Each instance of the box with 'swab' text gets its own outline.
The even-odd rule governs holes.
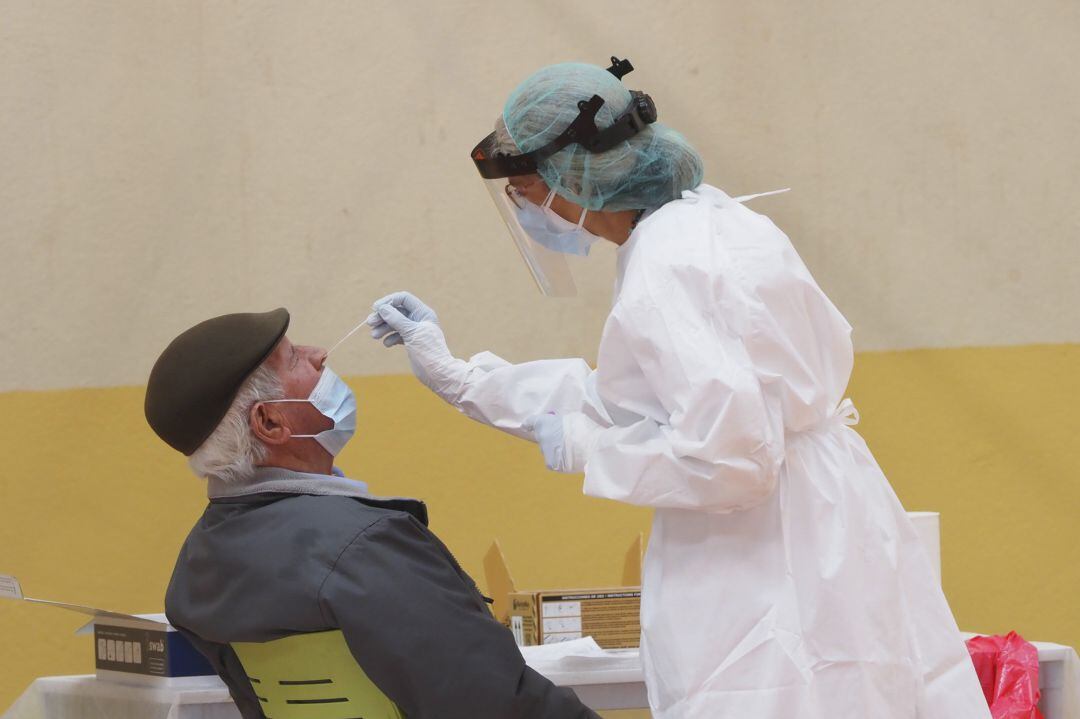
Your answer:
[[[163,614],[131,615],[127,617],[98,616],[79,631],[86,632],[92,627],[94,637],[96,673],[98,677],[131,683],[174,684],[178,679],[216,674],[209,663],[182,634],[170,625]]]
[[[96,675],[100,678],[127,683],[165,685],[182,685],[205,676],[216,676],[214,669],[203,655],[199,653],[187,638],[170,625],[164,614],[133,615],[89,606],[24,597],[18,578],[10,575],[0,575],[0,598],[54,607],[92,617],[76,634],[93,634]]]

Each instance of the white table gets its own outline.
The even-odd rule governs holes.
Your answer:
[[[588,662],[580,662],[574,669],[562,670],[546,665],[535,667],[556,684],[573,688],[584,703],[595,709],[614,709],[647,708],[648,704],[640,663],[635,652],[632,663],[624,660],[610,663],[596,662],[593,668],[585,668]],[[1047,642],[1032,642],[1038,650],[1040,667],[1039,680],[1041,695],[1039,707],[1045,719],[1080,719],[1080,659],[1072,647]],[[965,634],[965,638],[975,635]]]
[[[240,714],[220,679],[216,676],[190,678],[171,686],[138,686],[97,679],[94,675],[45,677],[36,679],[3,716],[2,719],[240,719]]]
[[[202,677],[183,680],[173,686],[137,686],[97,680],[93,675],[37,678],[0,719],[239,719],[240,715],[218,677]],[[637,652],[623,651],[606,658],[571,658],[558,666],[537,664],[536,668],[558,685],[571,687],[586,704],[598,710],[648,708],[642,672]],[[1048,643],[1034,642],[1039,651],[1040,667],[1041,709],[1046,719],[1080,719],[1080,661],[1071,647]]]

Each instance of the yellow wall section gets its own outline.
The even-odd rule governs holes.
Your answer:
[[[1080,552],[1076,524],[1080,495],[1075,447],[1076,404],[1080,397],[1080,345],[861,354],[850,393],[864,416],[861,428],[908,509],[930,509],[942,512],[944,582],[960,624],[971,631],[1000,632],[1015,628],[1031,638],[1079,645]],[[158,611],[177,548],[205,502],[201,483],[190,476],[183,461],[150,433],[143,420],[141,387],[0,394],[0,446],[5,468],[0,484],[0,572],[17,574],[29,596],[81,602],[132,612]],[[627,544],[650,520],[647,510],[582,497],[578,479],[543,471],[536,447],[468,421],[440,402],[408,376],[351,378],[361,406],[358,435],[339,462],[351,475],[368,481],[376,493],[422,496],[429,502],[434,529],[481,582],[480,560],[492,536],[500,537],[520,585],[615,584]],[[0,603],[0,634],[8,648],[0,662],[0,707],[6,707],[36,675],[92,672],[90,641],[70,635],[81,619],[65,611]]]
[[[1080,405],[1080,345],[1065,345],[872,353],[859,353],[850,393],[864,417],[860,429],[907,509],[941,511],[943,584],[962,629],[986,633],[1002,633],[1013,628],[1028,638],[1080,646],[1080,457],[1077,453],[1078,409]]]

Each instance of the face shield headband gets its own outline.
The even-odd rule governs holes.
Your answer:
[[[512,155],[496,152],[496,136],[494,132],[483,139],[473,150],[471,156],[482,178],[495,179],[525,175],[537,174],[537,164],[571,144],[578,143],[591,153],[602,153],[642,131],[646,126],[657,121],[657,112],[655,104],[649,95],[632,89],[630,106],[611,126],[602,130],[597,127],[595,120],[596,115],[604,104],[604,100],[598,95],[578,102],[579,114],[563,132],[546,145],[527,153]],[[607,70],[620,80],[634,68],[628,59],[620,60],[612,55],[612,65]]]

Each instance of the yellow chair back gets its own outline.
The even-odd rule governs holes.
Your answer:
[[[263,643],[232,643],[268,719],[405,719],[394,703],[379,690],[355,661],[340,630],[330,631],[295,635]]]

